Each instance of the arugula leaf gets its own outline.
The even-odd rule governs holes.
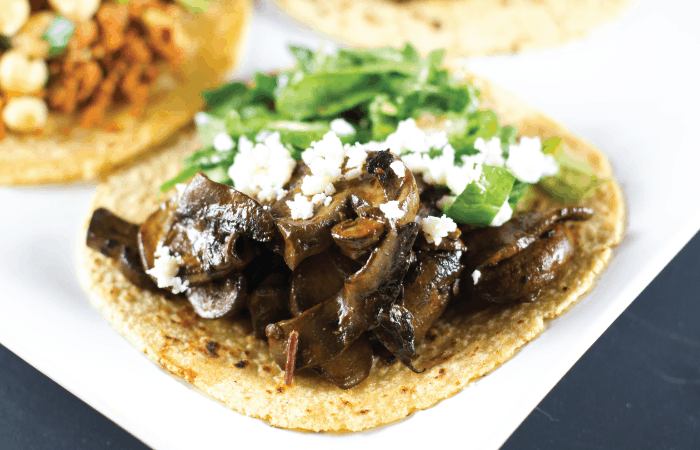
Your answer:
[[[607,183],[609,179],[601,179],[596,176],[585,162],[577,161],[572,158],[564,151],[562,138],[557,137],[546,140],[543,144],[543,153],[553,155],[559,165],[559,172],[557,175],[544,178],[537,185],[556,201],[563,203],[573,203],[589,197],[601,186]]]
[[[514,185],[515,177],[504,168],[489,166],[483,166],[482,173],[478,181],[471,182],[446,210],[445,214],[458,222],[478,226],[489,226],[507,198],[508,199]]]
[[[42,36],[43,39],[49,43],[49,57],[54,57],[63,53],[67,46],[69,40],[75,29],[73,22],[66,18],[61,16],[56,16]]]
[[[226,120],[219,117],[204,113],[201,113],[206,115],[199,117],[206,118],[206,120],[199,119],[201,121],[196,122],[197,128],[202,142],[205,146],[209,146],[213,145],[214,139],[219,133],[226,132]]]

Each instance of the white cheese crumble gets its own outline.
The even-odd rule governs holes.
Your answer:
[[[439,149],[448,144],[448,139],[445,131],[427,133],[417,126],[414,119],[411,118],[399,123],[396,131],[388,136],[384,144],[393,153],[400,154],[406,151],[414,153],[424,153],[428,152],[433,148]]]
[[[321,141],[313,142],[310,148],[306,149],[302,154],[302,159],[310,169],[312,175],[308,175],[303,179],[301,188],[304,195],[311,196],[323,192],[328,189],[328,185],[338,181],[342,175],[342,166],[345,159],[345,152],[342,143],[338,137],[333,131],[326,133]]]
[[[255,137],[255,141],[260,143],[264,142],[267,138],[273,134],[273,133],[267,130],[261,130]]]
[[[558,171],[558,165],[552,155],[545,155],[542,151],[542,145],[539,137],[522,137],[519,144],[509,146],[509,156],[505,164],[508,169],[520,180],[527,183],[535,183],[545,176],[555,175]]]
[[[426,239],[429,243],[435,243],[435,245],[439,245],[443,238],[447,237],[452,232],[456,231],[457,227],[456,223],[450,218],[444,215],[441,217],[429,216],[421,220],[421,227],[425,235]]]
[[[194,119],[196,124],[199,125],[204,125],[208,123],[209,123],[210,119],[209,115],[203,112],[199,112],[195,114]]]
[[[181,199],[183,194],[187,187],[187,184],[185,183],[179,183],[175,185],[175,187],[177,192],[176,199],[178,201]]]
[[[390,167],[399,178],[403,178],[405,177],[406,167],[401,161],[397,160],[390,164]]]
[[[336,135],[341,137],[350,136],[355,134],[355,130],[353,126],[342,118],[338,118],[330,122],[330,128]]]
[[[504,160],[500,137],[493,137],[487,142],[482,138],[480,137],[475,140],[474,148],[479,151],[482,156],[483,154],[483,164],[491,166],[503,167],[506,161]]]
[[[362,174],[362,169],[358,168],[354,169],[352,169],[345,173],[344,177],[349,180],[355,179],[361,176]]]
[[[286,201],[287,205],[290,209],[291,216],[293,220],[302,219],[308,219],[314,216],[313,208],[314,210],[314,204],[307,199],[303,194],[297,193],[295,196],[293,201]]]
[[[188,289],[189,281],[184,282],[177,275],[180,266],[183,262],[179,256],[172,256],[170,253],[170,248],[159,243],[154,254],[153,268],[146,271],[147,273],[155,278],[159,288],[165,288],[170,287],[173,294],[178,294]]]
[[[512,217],[513,211],[508,202],[508,199],[506,199],[496,215],[493,219],[490,225],[493,226],[500,226],[507,222]]]
[[[361,144],[357,143],[353,146],[346,146],[345,151],[348,159],[346,163],[345,167],[349,169],[356,168],[361,168],[365,164],[368,154],[364,147]]]
[[[328,197],[323,193],[319,193],[321,194],[316,194],[312,197],[311,202],[314,206],[315,205],[322,203],[326,203],[325,202]]]
[[[280,143],[280,134],[276,132],[268,136],[263,143],[258,143],[254,146],[252,142],[244,136],[240,137],[236,156],[233,165],[229,168],[228,173],[234,183],[236,189],[261,201],[271,201],[279,198],[279,192],[290,178],[296,164],[289,151]]]
[[[472,278],[475,286],[477,284],[481,276],[481,272],[479,270],[475,270],[472,274]]]
[[[214,137],[213,141],[213,145],[214,149],[221,152],[233,150],[235,144],[231,137],[225,132],[220,132]]]
[[[399,219],[403,217],[407,213],[399,207],[399,201],[388,201],[388,202],[380,205],[379,207],[380,209],[388,219]]]

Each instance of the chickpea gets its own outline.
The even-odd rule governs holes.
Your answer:
[[[10,37],[17,33],[27,20],[30,14],[30,10],[31,8],[29,0],[0,0],[0,29],[0,34]]]
[[[0,86],[4,91],[25,94],[31,94],[39,92],[44,86],[48,78],[48,67],[46,62],[42,59],[31,60],[25,55],[17,51],[13,50],[4,54],[0,59]]]
[[[99,8],[100,4],[100,0],[48,0],[51,7],[60,14],[76,21],[86,21],[92,18]]]
[[[50,11],[42,11],[31,15],[25,24],[11,40],[12,48],[17,50],[31,58],[38,58],[47,59],[49,54],[50,45],[47,41],[43,39],[43,36],[57,15]]]
[[[41,99],[34,97],[16,97],[10,98],[2,112],[2,118],[6,126],[13,131],[22,132],[29,132],[41,129],[45,126],[48,115],[48,109],[46,103]]]

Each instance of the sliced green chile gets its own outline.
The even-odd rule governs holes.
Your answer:
[[[372,253],[365,265],[345,282],[342,290],[335,296],[321,303],[292,319],[269,325],[266,331],[272,355],[281,368],[285,365],[289,335],[293,331],[298,332],[298,348],[295,363],[297,369],[322,365],[339,355],[366,331],[379,325],[383,311],[400,295],[402,281],[408,268],[409,255],[418,231],[419,224],[411,222],[399,228],[392,227],[382,242]]]

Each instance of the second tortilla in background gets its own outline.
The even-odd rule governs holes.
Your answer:
[[[410,40],[423,54],[435,48],[445,48],[451,56],[468,56],[516,53],[521,51],[551,47],[582,37],[606,22],[617,18],[633,0],[505,0],[327,0],[322,2],[314,0],[276,0],[281,8],[296,19],[345,43],[367,47],[396,46]]]

